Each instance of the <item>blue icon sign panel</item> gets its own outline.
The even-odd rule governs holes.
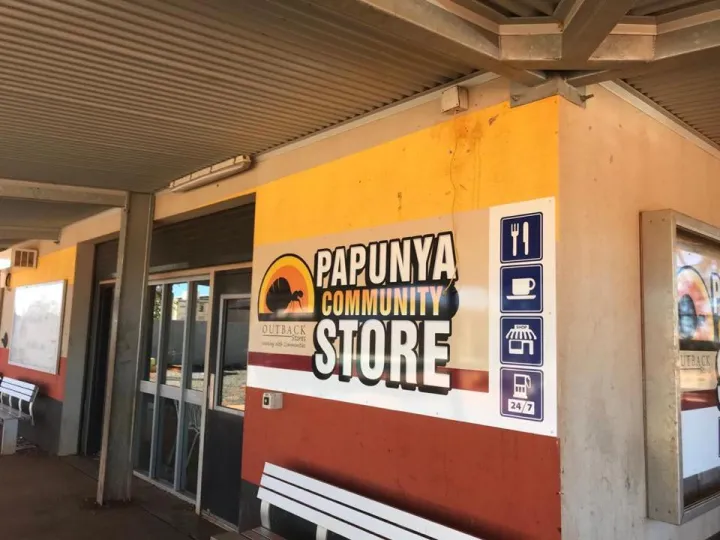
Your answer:
[[[543,221],[542,212],[524,215],[512,216],[501,219],[501,263],[507,263],[525,261],[538,261],[542,259]]]
[[[501,317],[501,332],[500,338],[501,348],[500,362],[504,364],[513,364],[533,366],[543,366],[543,321],[541,317]]]
[[[501,368],[501,414],[504,416],[535,421],[542,421],[544,417],[543,404],[543,375],[542,371]]]
[[[542,266],[537,264],[520,266],[500,267],[500,277],[501,311],[505,313],[512,312],[523,312],[540,313],[543,309],[543,291]]]

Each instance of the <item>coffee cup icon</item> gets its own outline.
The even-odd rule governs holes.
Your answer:
[[[542,312],[543,308],[542,302],[543,290],[543,270],[541,265],[530,265],[526,266],[505,266],[500,268],[501,310],[509,312],[513,311]]]
[[[536,281],[532,278],[516,278],[511,280],[511,285],[512,295],[518,297],[526,297],[530,296],[530,293],[535,289],[536,285]]]

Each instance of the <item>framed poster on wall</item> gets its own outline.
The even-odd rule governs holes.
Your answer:
[[[57,375],[61,346],[61,341],[66,285],[65,280],[14,288],[12,339],[10,343],[9,364]]]
[[[720,406],[718,390],[720,359],[720,230],[671,210],[642,213],[642,236],[644,340],[648,506],[649,518],[677,524],[685,522],[720,504]]]

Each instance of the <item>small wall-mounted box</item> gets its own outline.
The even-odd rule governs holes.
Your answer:
[[[469,97],[467,88],[455,85],[444,91],[441,95],[441,113],[454,113],[468,110],[469,106]]]
[[[262,399],[262,407],[265,409],[282,409],[283,405],[283,394],[276,392],[264,392]]]

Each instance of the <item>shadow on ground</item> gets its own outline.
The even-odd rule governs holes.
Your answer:
[[[97,462],[77,457],[59,458],[33,452],[0,457],[0,537],[14,540],[118,540],[122,539],[147,540],[207,540],[220,529],[197,516],[192,506],[138,478],[133,481],[133,503],[111,508],[99,508],[91,502],[95,495]]]

